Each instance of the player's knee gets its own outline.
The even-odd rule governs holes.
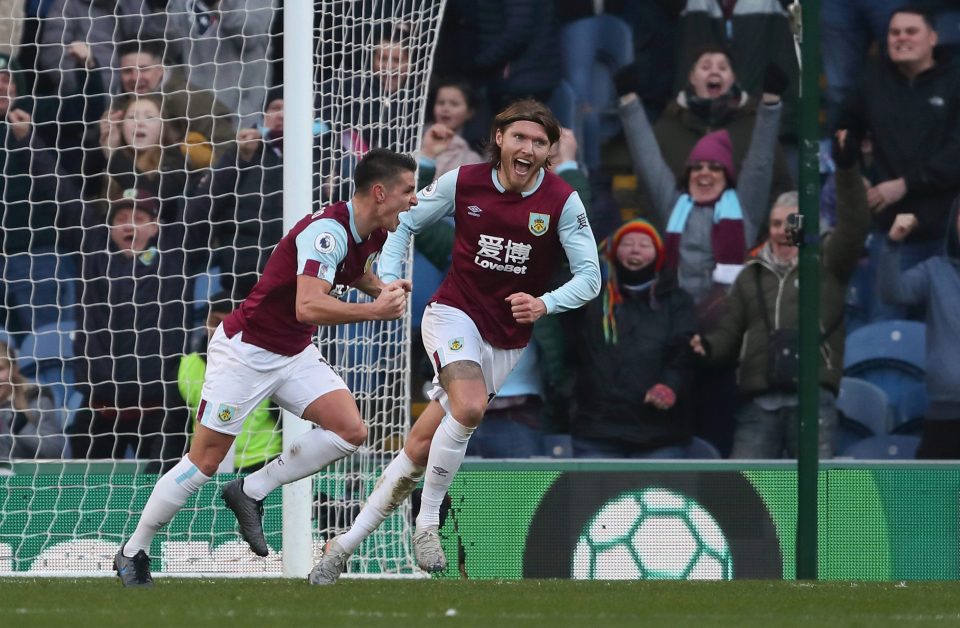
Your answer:
[[[359,446],[365,442],[368,434],[367,426],[361,421],[357,420],[342,430],[339,436],[352,445]]]
[[[223,458],[216,460],[216,456],[210,455],[209,451],[204,454],[200,460],[191,460],[201,473],[206,476],[211,477],[216,473]]]
[[[486,398],[477,396],[458,400],[454,403],[451,399],[451,413],[459,422],[468,427],[477,427],[480,423],[484,415],[487,406],[487,402]]]

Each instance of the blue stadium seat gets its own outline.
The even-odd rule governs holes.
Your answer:
[[[891,427],[889,419],[889,405],[886,393],[879,387],[865,380],[852,377],[841,378],[839,394],[836,401],[836,406],[846,419],[862,425],[872,435],[886,434]]]
[[[926,371],[925,338],[925,324],[914,321],[895,320],[876,322],[860,327],[847,336],[844,361],[845,375],[876,363],[891,363],[896,366],[914,370],[921,375]]]
[[[570,434],[545,434],[543,438],[544,449],[547,455],[554,458],[573,458],[572,441]]]
[[[53,368],[61,369],[64,361],[73,357],[73,343],[74,325],[72,321],[64,320],[57,324],[37,328],[31,333],[25,335],[19,353],[18,366],[23,374],[34,379],[38,374]]]
[[[925,327],[923,323],[912,321],[882,321],[863,326],[848,335],[846,341],[844,375],[866,380],[883,389],[893,410],[890,428],[923,415],[928,404],[925,386]]]
[[[625,21],[612,15],[604,14],[575,20],[562,27],[560,47],[562,55],[563,77],[571,86],[582,108],[580,121],[581,126],[583,161],[590,170],[599,167],[601,142],[619,132],[619,122],[616,112],[616,93],[613,80],[616,70],[634,61],[633,36],[631,28]]]
[[[722,457],[720,453],[712,444],[705,440],[695,436],[694,435],[686,449],[684,457],[687,459],[721,459]]]
[[[63,405],[68,393],[67,387],[75,382],[72,360],[74,356],[73,345],[74,321],[64,320],[57,324],[37,328],[31,333],[25,335],[19,353],[18,366],[22,374],[37,381],[51,392],[57,405]]]
[[[194,282],[193,296],[194,304],[194,325],[202,328],[205,324],[204,315],[208,304],[213,296],[222,290],[222,285],[220,279],[220,271],[219,267],[212,267],[208,272],[197,275]]]
[[[915,459],[917,449],[921,439],[917,436],[897,435],[883,435],[870,437],[853,444],[843,452],[843,456],[861,460],[910,460]]]

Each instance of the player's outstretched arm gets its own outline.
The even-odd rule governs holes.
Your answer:
[[[406,297],[412,287],[408,280],[397,280],[385,285],[373,302],[365,303],[352,303],[341,301],[329,294],[332,286],[328,281],[306,275],[300,275],[297,280],[296,314],[299,322],[316,325],[332,325],[369,320],[391,320],[401,317],[406,310]]]

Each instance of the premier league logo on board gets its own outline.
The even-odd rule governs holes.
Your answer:
[[[550,217],[548,214],[536,213],[531,212],[529,215],[528,228],[531,233],[536,236],[540,236],[547,232],[549,227]]]
[[[463,338],[459,337],[450,340],[448,344],[451,351],[456,351],[460,350],[463,346]]]

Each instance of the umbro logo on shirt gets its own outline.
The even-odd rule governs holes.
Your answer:
[[[479,207],[475,205],[467,206],[467,211],[469,216],[475,217],[479,217],[483,210]]]

